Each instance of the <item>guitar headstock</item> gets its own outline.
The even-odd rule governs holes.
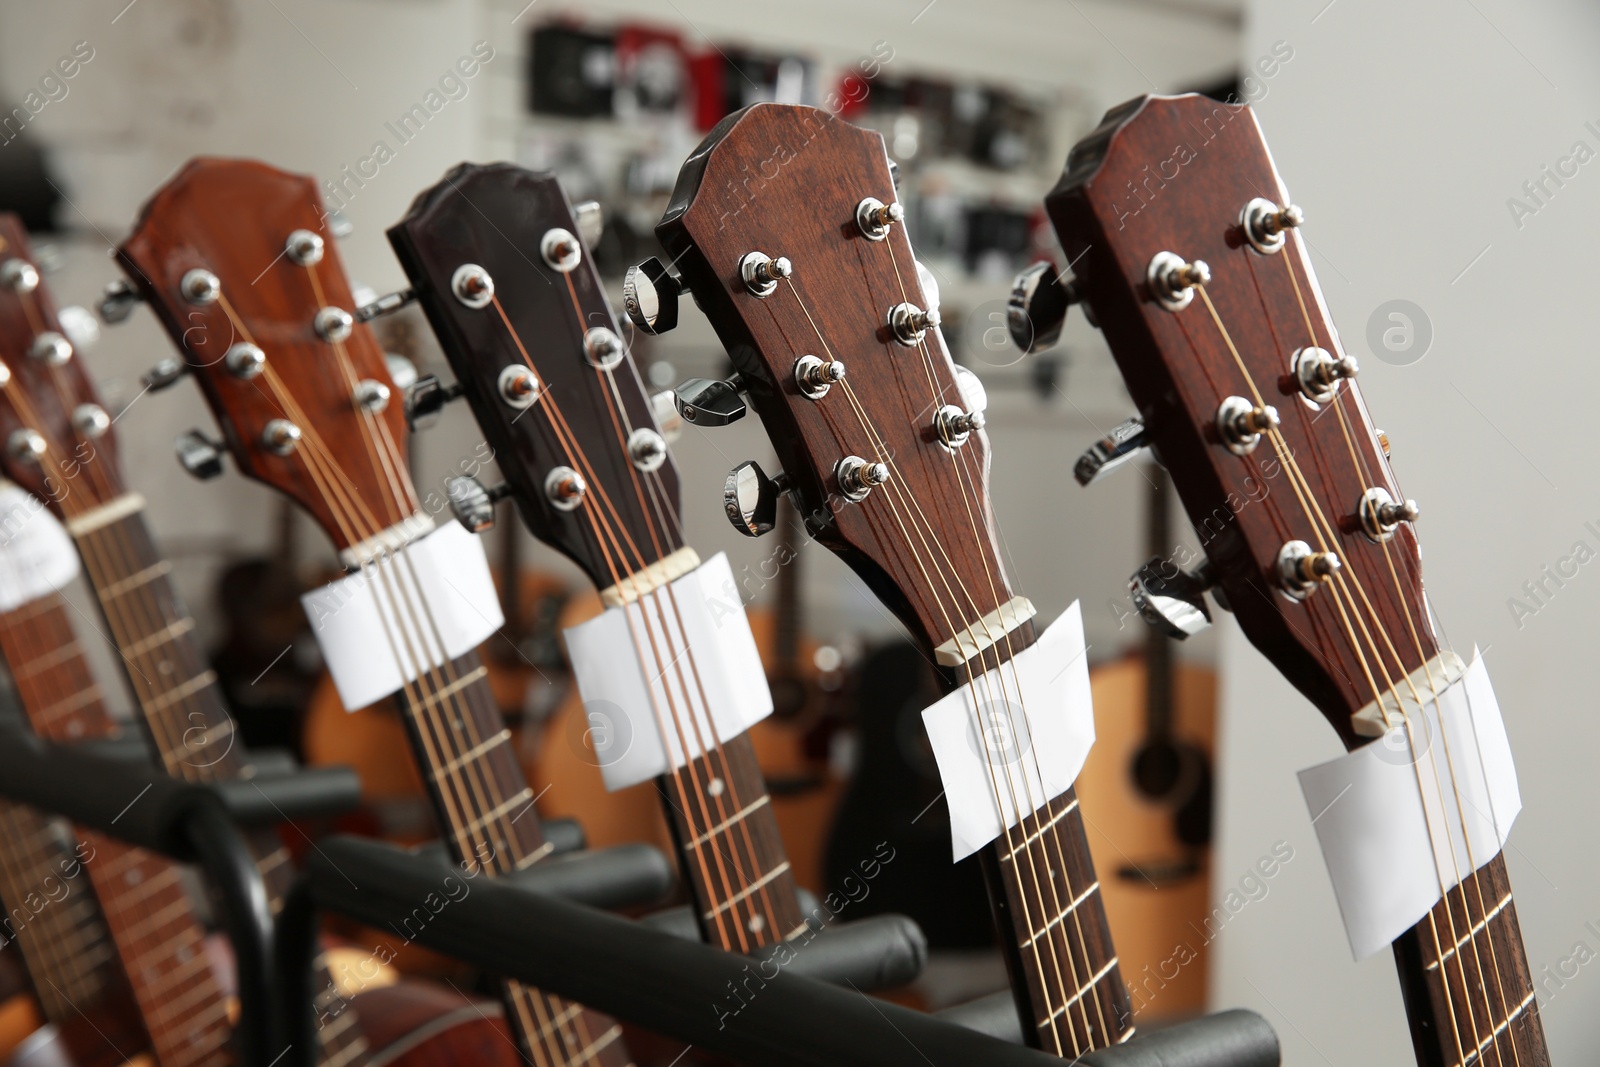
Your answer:
[[[640,378],[622,340],[572,206],[555,177],[503,163],[491,165],[461,164],[417,197],[404,219],[388,230],[391,242],[499,464],[510,493],[530,531],[577,562],[602,589],[681,548],[678,476]],[[473,526],[489,521],[488,495],[468,481],[451,483],[458,514]]]
[[[380,539],[404,541],[431,522],[420,510],[407,465],[403,406],[371,328],[353,320],[355,305],[313,180],[253,161],[203,158],[191,161],[150,199],[118,256],[131,282],[161,320],[207,400],[240,471],[294,499],[316,518],[340,550],[364,558]]]
[[[34,260],[25,230],[15,215],[0,212],[0,369],[0,471],[45,503],[62,519],[108,502],[126,493],[118,465],[111,417],[105,411],[60,320],[58,310]]]
[[[988,442],[983,430],[981,387],[953,364],[937,330],[937,296],[922,278],[906,236],[882,137],[816,108],[759,103],[719,123],[686,163],[657,234],[729,353],[740,381],[779,455],[786,484],[813,534],[847,561],[919,637],[937,647],[1012,599],[996,549],[988,498]]]
[[[1204,547],[1214,577],[1249,638],[1322,710],[1349,744],[1359,744],[1351,716],[1438,654],[1422,591],[1414,508],[1399,490],[1354,378],[1357,362],[1343,350],[1316,281],[1294,209],[1249,107],[1187,96],[1141,98],[1111,111],[1099,129],[1077,145],[1046,205],[1076,276],[1073,286],[1103,330],[1142,417],[1149,442],[1168,469]]]

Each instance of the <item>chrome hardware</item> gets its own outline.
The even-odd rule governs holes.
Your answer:
[[[677,410],[676,396],[672,390],[668,389],[653,394],[650,399],[654,420],[666,442],[670,443],[676,440],[681,434],[684,420]]]
[[[100,339],[100,326],[94,315],[82,306],[70,305],[59,309],[57,319],[63,333],[77,352],[88,352]]]
[[[190,303],[199,306],[205,306],[216,302],[221,292],[220,279],[211,271],[200,268],[190,270],[183,275],[179,287],[181,295]]]
[[[1390,458],[1390,441],[1386,432],[1379,429],[1374,429],[1374,435],[1383,455],[1386,459]]]
[[[254,344],[247,342],[237,342],[228,349],[224,357],[224,363],[229,372],[237,378],[248,380],[260,374],[265,368],[266,358],[263,350]]]
[[[405,393],[405,413],[408,425],[413,430],[423,429],[432,424],[447,403],[461,397],[464,387],[458,382],[445,386],[434,374],[419,377]]]
[[[416,366],[410,359],[398,354],[386,352],[384,356],[385,367],[393,387],[403,394],[417,381],[418,377]]]
[[[8,364],[0,360],[0,390],[8,387],[12,379],[12,375]]]
[[[1186,573],[1169,560],[1155,557],[1135,573],[1128,584],[1133,604],[1145,622],[1169,637],[1182,640],[1199,633],[1211,624],[1211,617],[1203,594],[1215,585],[1216,575],[1206,561],[1193,571]]]
[[[808,354],[797,359],[794,368],[793,377],[797,387],[802,394],[812,400],[818,400],[826,396],[833,384],[843,380],[847,373],[843,362],[836,360],[825,361],[814,355]]]
[[[1276,559],[1277,574],[1284,594],[1295,600],[1305,600],[1323,583],[1332,579],[1341,569],[1341,561],[1335,552],[1314,552],[1305,541],[1291,540],[1283,545]]]
[[[221,474],[223,470],[222,461],[223,445],[207,436],[197,429],[192,429],[176,438],[175,449],[176,457],[181,467],[192,476],[200,480],[208,480]]]
[[[835,468],[835,477],[840,490],[846,498],[853,502],[860,502],[866,498],[871,489],[886,482],[891,475],[888,466],[881,462],[870,462],[852,454],[839,461]]]
[[[1338,360],[1326,350],[1316,346],[1309,346],[1296,351],[1291,362],[1291,366],[1302,393],[1310,400],[1319,404],[1326,403],[1334,398],[1340,380],[1354,378],[1359,370],[1357,362],[1353,356],[1346,355]]]
[[[509,493],[509,486],[503,485],[487,488],[475,479],[467,476],[455,476],[446,481],[446,493],[453,515],[462,526],[472,533],[481,533],[493,527],[495,522],[495,503]]]
[[[124,279],[108,283],[97,305],[97,310],[103,322],[113,325],[122,323],[130,317],[135,306],[143,300],[143,296]]]
[[[1390,540],[1402,522],[1415,522],[1421,512],[1414,500],[1408,499],[1397,503],[1384,487],[1371,487],[1364,493],[1357,506],[1357,514],[1363,531],[1370,540],[1380,543]]]
[[[1211,277],[1210,268],[1203,260],[1197,260],[1192,263],[1169,251],[1161,251],[1153,258],[1147,270],[1146,279],[1152,294],[1164,308],[1173,312],[1184,310],[1192,300],[1194,288],[1210,283]]]
[[[380,413],[386,409],[391,398],[391,390],[389,385],[373,379],[363,379],[358,384],[353,395],[353,402],[359,409],[372,414]]]
[[[331,236],[337,239],[344,239],[354,232],[354,226],[342,211],[335,209],[327,213],[326,220],[328,224],[328,230]]]
[[[967,412],[953,405],[945,405],[936,412],[933,421],[934,432],[945,447],[952,450],[965,444],[972,433],[983,429],[986,424],[985,415],[980,411]]]
[[[876,242],[884,240],[894,223],[903,222],[905,215],[903,205],[898,202],[886,204],[876,198],[868,196],[859,202],[855,214],[855,221],[863,237]]]
[[[1135,416],[1115,427],[1107,436],[1096,442],[1080,456],[1074,467],[1074,476],[1080,485],[1086,486],[1147,451],[1150,447],[1147,431],[1141,417]]]
[[[678,297],[688,291],[680,276],[676,275],[655,256],[627,269],[623,286],[624,309],[629,319],[641,332],[652,335],[664,333],[675,327],[678,320]]]
[[[742,384],[737,378],[726,381],[691,377],[680,383],[674,390],[677,411],[687,421],[698,426],[724,426],[743,418],[748,409],[740,393]]]
[[[62,334],[52,331],[46,331],[37,335],[30,348],[30,357],[51,366],[60,366],[66,364],[73,356],[73,346]]]
[[[560,227],[555,227],[545,233],[541,239],[540,246],[541,255],[548,266],[561,273],[570,272],[578,266],[582,259],[583,248],[581,242],[572,232]]]
[[[286,419],[276,418],[271,420],[265,425],[261,437],[261,444],[270,451],[280,456],[286,456],[295,451],[302,437],[302,432],[298,426]]]
[[[590,200],[577,203],[572,208],[579,233],[586,245],[592,248],[600,239],[603,233],[604,225],[603,209],[598,201]]]
[[[646,427],[641,427],[634,430],[627,439],[627,448],[633,463],[639,470],[647,473],[659,470],[665,463],[668,453],[666,442],[662,436],[654,430]]]
[[[542,390],[538,377],[527,366],[520,364],[512,364],[503,368],[498,377],[497,388],[502,400],[511,407],[517,409],[526,409],[538,400]]]
[[[938,282],[932,271],[919,260],[913,260],[918,279],[918,284],[921,289],[926,305],[930,311],[937,311],[941,306],[941,295]]]
[[[34,265],[20,258],[10,258],[0,264],[0,283],[20,294],[30,293],[38,287],[40,280],[39,272]]]
[[[781,473],[775,478],[769,478],[756,461],[745,461],[732,469],[726,479],[724,489],[724,505],[726,515],[735,529],[746,536],[755,537],[770,532],[776,524],[776,511],[778,499],[789,488],[787,476]]]
[[[1225,399],[1219,407],[1215,420],[1216,429],[1223,444],[1236,455],[1247,455],[1255,450],[1263,433],[1276,429],[1281,421],[1275,407],[1268,405],[1256,407],[1243,397],[1231,396]]]
[[[761,252],[750,252],[741,258],[739,265],[739,274],[749,292],[758,297],[767,297],[775,291],[779,280],[792,276],[792,265],[786,257],[780,256],[773,258]]]
[[[925,311],[908,302],[903,302],[891,308],[886,319],[894,337],[902,346],[915,347],[921,343],[928,329],[938,327],[942,321],[938,308],[931,308]]]
[[[1062,279],[1051,262],[1043,261],[1032,265],[1016,276],[1007,304],[1007,329],[1012,343],[1027,354],[1049,349],[1058,343],[1067,314],[1071,306],[1083,303],[1083,298],[1076,282]]]
[[[103,435],[109,430],[112,421],[108,413],[99,404],[85,403],[76,407],[72,414],[72,424],[81,438],[94,439]]]
[[[1292,204],[1282,207],[1265,198],[1252,198],[1241,212],[1240,223],[1247,241],[1260,253],[1271,254],[1280,250],[1286,243],[1286,230],[1304,225],[1304,217],[1300,208]]]
[[[572,511],[582,504],[587,494],[587,484],[582,475],[569,466],[557,466],[547,474],[544,484],[546,496],[555,507],[563,511]]]
[[[416,301],[417,297],[414,290],[410,288],[388,294],[357,308],[352,315],[356,323],[362,323],[370,321],[378,317],[398,311]]]
[[[954,364],[953,368],[956,385],[964,406],[969,412],[982,412],[987,410],[987,391],[978,375],[965,366]]]
[[[314,316],[313,323],[314,330],[321,338],[330,343],[341,343],[349,338],[353,330],[354,320],[352,314],[339,307],[330,306],[319,309]]]
[[[486,307],[494,297],[495,285],[492,277],[483,267],[470,263],[460,265],[454,272],[451,281],[451,291],[462,304],[473,309],[480,309]]]
[[[625,354],[625,348],[619,336],[606,326],[597,326],[589,329],[585,334],[583,343],[586,357],[591,364],[599,369],[609,371],[621,362]]]
[[[307,267],[320,263],[324,254],[324,242],[322,237],[308,230],[298,229],[290,234],[286,241],[285,250],[289,259],[298,265]]]
[[[8,450],[12,456],[20,460],[31,461],[39,459],[47,451],[47,442],[41,434],[30,428],[21,428],[12,432],[8,440]]]
[[[154,365],[142,376],[141,381],[146,390],[156,392],[166,389],[175,384],[189,372],[188,364],[175,357],[165,357]]]

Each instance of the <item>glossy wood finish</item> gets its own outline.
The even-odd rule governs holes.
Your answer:
[[[121,263],[157,313],[199,382],[240,469],[286,493],[307,509],[354,568],[364,568],[429,527],[406,463],[404,422],[399,398],[369,327],[357,323],[345,338],[318,336],[312,320],[324,307],[355,311],[336,248],[326,232],[314,182],[249,160],[195,159],[147,202],[136,229],[120,249]],[[402,691],[410,735],[454,859],[500,873],[536,862],[548,853],[527,781],[506,743],[507,733],[475,653],[425,671]],[[532,1062],[624,1064],[628,1057],[613,1021],[508,980],[502,984],[513,1031]],[[230,372],[220,350],[238,339],[259,345],[267,357],[263,373],[245,380]],[[220,279],[222,297],[197,309],[181,294],[184,274],[201,267]],[[262,443],[262,428],[273,418],[290,418],[303,432],[299,446],[280,457]],[[303,263],[284,251],[296,230],[324,238],[318,257]],[[388,388],[390,402],[379,411],[364,409],[354,399],[363,380]],[[374,634],[374,654],[384,654],[382,637]]]
[[[903,346],[888,333],[889,309],[903,301],[927,308],[911,248],[898,224],[881,243],[864,238],[854,220],[861,199],[896,200],[882,138],[813,108],[761,103],[719,123],[687,162],[657,234],[728,351],[779,455],[811,533],[850,564],[909,628],[926,653],[1014,597],[999,557],[988,495],[988,443],[981,431],[952,454],[934,438],[932,418],[942,404],[964,407],[953,365],[936,329],[918,347]],[[1131,1013],[1108,930],[1075,796],[1071,791],[1046,804],[1029,798],[1022,823],[983,851],[1000,934],[1029,1041],[1066,1057],[1121,1040],[1132,1032]],[[890,480],[856,504],[841,495],[834,466],[848,454],[889,464]],[[766,299],[750,294],[739,275],[740,260],[752,250],[790,259],[794,273]],[[795,362],[807,354],[844,361],[848,376],[819,401],[806,398],[794,381]],[[974,672],[998,667],[1035,640],[1027,623],[967,665]]]
[[[544,236],[554,228],[579,231],[571,206],[555,177],[506,164],[461,164],[417,198],[406,217],[389,231],[390,240],[460,382],[530,531],[580,564],[598,588],[608,588],[683,548],[678,473],[669,455],[656,470],[640,470],[629,453],[629,437],[638,430],[658,430],[633,360],[623,351],[608,370],[586,355],[585,335],[597,328],[621,336],[587,249],[572,271],[552,270],[539,253]],[[712,748],[693,741],[692,710],[675,706],[658,710],[707,754],[676,773],[660,775],[658,785],[705,936],[725,949],[748,951],[796,933],[803,921],[794,881],[753,748],[745,735]],[[554,507],[544,489],[546,474],[559,465],[583,474],[590,488],[585,502],[571,512]],[[495,303],[476,310],[455,297],[451,280],[463,264],[478,264],[495,280]],[[498,386],[506,367],[527,367],[538,376],[543,392],[536,404],[523,410],[505,403]],[[685,693],[693,693],[700,670],[693,650],[650,647],[640,651],[645,661],[683,673]],[[677,610],[669,594],[647,597],[651,612]]]
[[[1415,530],[1405,522],[1386,546],[1368,539],[1360,529],[1357,505],[1368,486],[1382,486],[1397,500],[1405,498],[1378,443],[1358,387],[1348,381],[1322,406],[1300,397],[1289,361],[1305,345],[1343,354],[1298,231],[1278,253],[1260,254],[1246,243],[1239,219],[1247,201],[1259,196],[1282,206],[1290,201],[1249,108],[1190,97],[1142,97],[1109,112],[1101,127],[1077,146],[1046,206],[1079,282],[1242,627],[1252,642],[1319,708],[1351,749],[1367,742],[1353,731],[1350,716],[1433,657],[1440,649],[1426,612]],[[1474,1048],[1526,1067],[1549,1063],[1502,859],[1497,855],[1395,945],[1419,1062],[1432,1066],[1476,1061]],[[1252,397],[1251,382],[1280,414],[1283,455],[1267,439],[1247,457],[1222,448],[1215,425],[1217,406],[1229,395]],[[1273,571],[1278,550],[1290,538],[1333,549],[1344,565],[1340,577],[1301,602],[1283,595]],[[1145,281],[1148,264],[1161,250],[1208,262],[1213,278],[1205,288],[1217,318],[1198,295],[1184,311],[1169,312],[1154,299]],[[1458,938],[1464,939],[1461,958],[1428,968]]]

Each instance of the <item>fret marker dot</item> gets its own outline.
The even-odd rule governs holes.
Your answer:
[[[174,667],[171,661],[163,660],[158,665],[158,672],[164,675],[170,676],[174,672]]]
[[[765,927],[765,921],[763,916],[759,915],[753,915],[748,922],[747,927],[751,933],[759,934]]]
[[[710,795],[714,797],[721,796],[725,788],[722,778],[712,778],[708,784],[707,790]]]
[[[130,885],[136,885],[140,883],[143,877],[141,871],[137,869],[133,869],[126,874],[125,881]]]

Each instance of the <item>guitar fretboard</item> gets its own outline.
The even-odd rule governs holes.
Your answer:
[[[171,564],[157,552],[144,521],[142,508],[123,497],[69,519],[68,527],[79,547],[85,569],[123,662],[145,727],[168,774],[193,782],[247,778],[253,774],[222,698],[216,674],[209,666],[196,637],[195,624],[170,581]],[[366,1062],[369,1053],[355,1011],[319,1014],[318,1040],[321,1062],[339,1067],[355,1067]],[[251,834],[251,844],[274,913],[280,910],[293,877],[290,854],[272,829]],[[331,998],[334,985],[320,958],[318,988]]]
[[[1455,1067],[1462,1064],[1519,1064],[1523,1067],[1548,1067],[1551,1061],[1539,1017],[1537,997],[1524,948],[1503,856],[1496,856],[1437,904],[1428,917],[1395,942],[1394,949],[1418,1062],[1426,1067]]]
[[[159,1062],[189,1067],[229,1062],[229,1005],[216,981],[203,942],[204,934],[174,865],[166,859],[92,832],[82,838],[87,850],[84,864]],[[44,739],[68,741],[110,736],[118,729],[105,708],[71,620],[67,603],[55,593],[0,616],[0,646],[31,726]],[[98,945],[84,944],[84,960],[69,960],[66,965],[79,971],[101,956]],[[85,892],[63,904],[93,913],[94,907]]]

